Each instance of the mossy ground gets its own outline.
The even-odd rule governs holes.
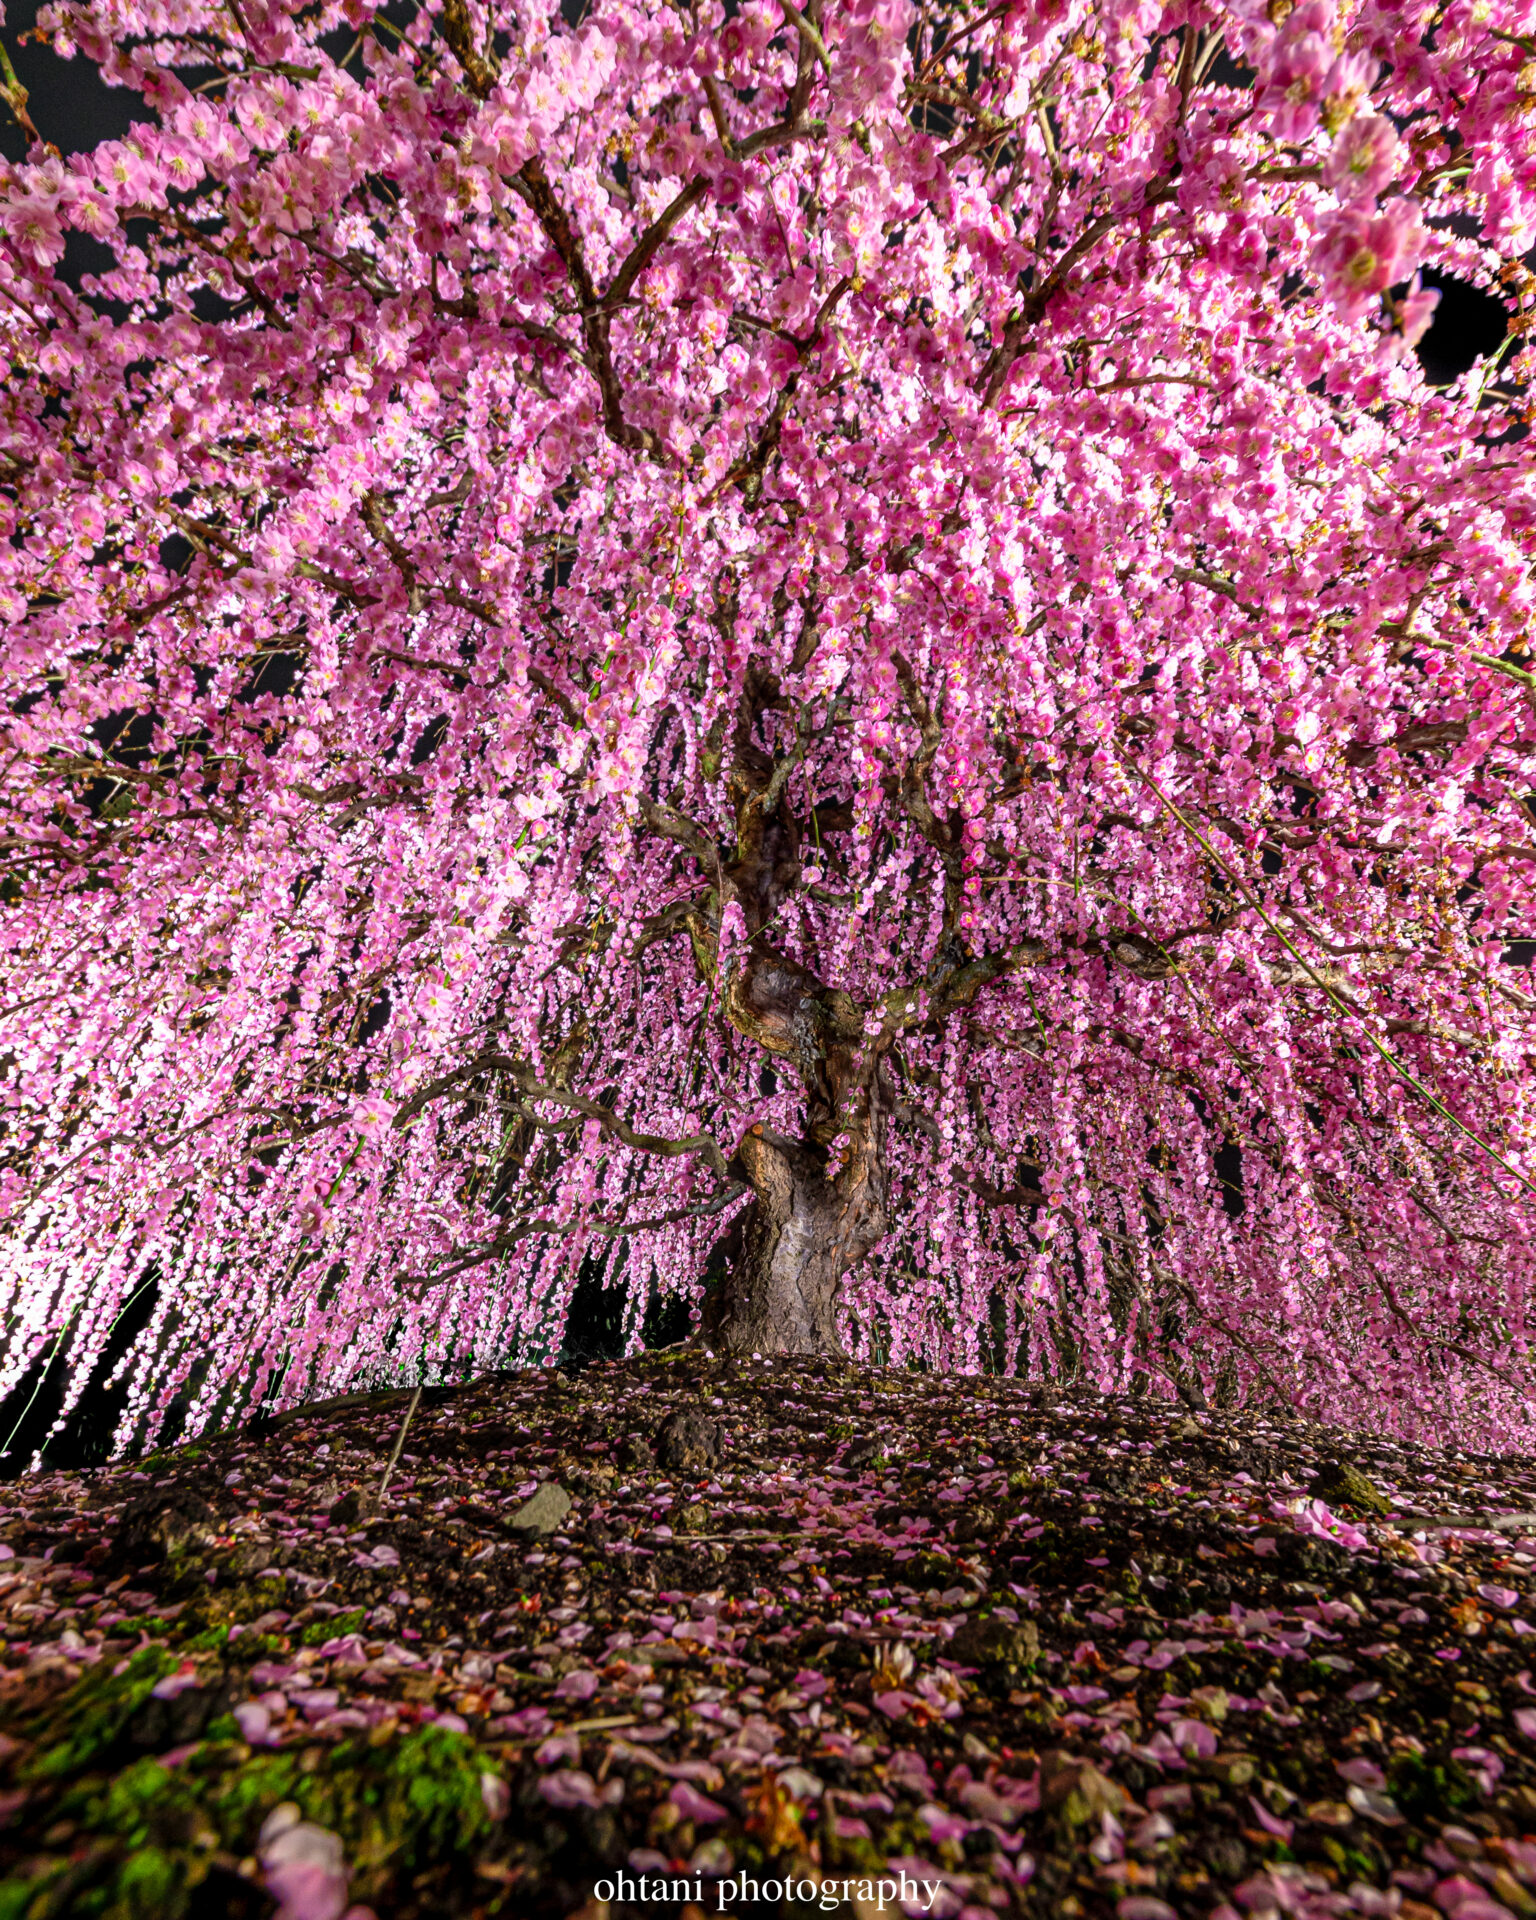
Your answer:
[[[617,1871],[691,1875],[714,1913],[720,1875],[853,1881],[902,1864],[937,1876],[939,1916],[1191,1920],[1274,1901],[1303,1918],[1395,1905],[1399,1920],[1430,1920],[1459,1878],[1515,1920],[1536,1916],[1536,1695],[1528,1666],[1536,1541],[1489,1524],[1497,1507],[1533,1505],[1529,1465],[1384,1446],[1291,1425],[1077,1397],[1042,1399],[1013,1384],[823,1367],[735,1368],[692,1354],[565,1379],[543,1372],[490,1380],[423,1410],[382,1513],[362,1519],[404,1401],[310,1411],[261,1436],[235,1435],[105,1473],[23,1481],[1,1519],[0,1920],[89,1915],[115,1920],[269,1920],[263,1824],[283,1804],[342,1843],[351,1900],[381,1916],[569,1916]],[[650,1448],[667,1413],[685,1405],[721,1423],[719,1458],[666,1471]],[[574,1495],[560,1533],[530,1542],[509,1525],[529,1491],[555,1477]],[[1388,1503],[1386,1514],[1312,1504],[1342,1451]],[[678,1904],[650,1901],[625,1912],[669,1920]]]

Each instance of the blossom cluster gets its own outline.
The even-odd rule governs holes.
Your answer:
[[[0,174],[0,619],[2,1396],[45,1354],[67,1351],[77,1394],[135,1291],[159,1278],[151,1324],[126,1358],[125,1437],[188,1396],[193,1427],[377,1377],[439,1372],[547,1343],[583,1270],[625,1284],[632,1341],[652,1292],[694,1294],[710,1247],[750,1196],[728,1171],[748,1127],[798,1134],[816,1043],[773,1065],[731,1009],[730,980],[766,952],[862,1021],[888,1087],[889,1232],[845,1282],[845,1339],[859,1353],[1285,1402],[1393,1428],[1528,1440],[1536,1135],[1529,980],[1536,741],[1529,576],[1536,479],[1502,361],[1430,388],[1412,351],[1433,316],[1432,265],[1503,298],[1515,353],[1536,304],[1536,18],[1528,0],[1024,0],[1009,8],[600,0],[570,26],[557,7],[441,0],[397,26],[371,5],[54,0],[41,31],[143,102],[132,134],[67,159],[42,144]]]

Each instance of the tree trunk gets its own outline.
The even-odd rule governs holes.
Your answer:
[[[741,1222],[739,1251],[720,1285],[706,1299],[702,1327],[703,1340],[716,1351],[734,1353],[843,1353],[835,1315],[842,1279],[886,1231],[887,1186],[879,1124],[860,1130],[845,1166],[830,1178],[822,1150],[753,1128],[743,1140],[736,1156],[756,1194]]]

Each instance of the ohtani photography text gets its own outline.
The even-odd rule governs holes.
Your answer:
[[[944,1882],[919,1880],[903,1872],[893,1875],[840,1879],[757,1878],[748,1873],[715,1881],[716,1912],[724,1913],[737,1901],[781,1900],[818,1905],[830,1913],[850,1899],[882,1913],[898,1904],[906,1911],[930,1912]],[[704,1906],[706,1885],[702,1877],[620,1874],[596,1882],[592,1892],[598,1901],[695,1903]]]

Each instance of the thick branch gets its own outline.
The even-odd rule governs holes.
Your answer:
[[[588,366],[597,382],[602,399],[605,431],[617,446],[661,460],[663,451],[656,435],[625,420],[622,388],[612,359],[608,302],[600,303],[578,239],[568,217],[551,186],[541,159],[534,155],[509,182],[530,207],[564,267],[579,306]],[[655,239],[651,252],[664,240],[668,227]],[[687,209],[674,204],[676,218]]]
[[[632,1149],[660,1157],[702,1155],[721,1178],[726,1177],[726,1158],[712,1135],[701,1133],[676,1139],[639,1132],[609,1107],[573,1090],[540,1082],[527,1067],[509,1058],[498,1062],[526,1098],[550,1102],[598,1123],[604,1132]]]
[[[815,58],[826,74],[830,75],[831,67],[829,55],[823,38],[817,26],[794,4],[794,0],[778,0],[786,17],[792,21],[804,44]]]
[[[642,797],[639,803],[640,818],[649,830],[684,847],[707,868],[718,867],[719,849],[711,835],[688,816],[667,804]]]
[[[633,288],[679,221],[706,194],[708,182],[700,176],[678,193],[637,242],[615,276],[603,300],[603,305],[612,311],[628,299]]]
[[[471,91],[480,99],[485,100],[496,85],[497,69],[475,48],[467,6],[464,0],[443,0],[438,29],[459,62]]]
[[[1045,942],[1031,938],[1001,953],[974,958],[966,957],[953,964],[943,949],[929,982],[894,989],[882,1000],[883,1016],[879,1044],[887,1048],[901,1033],[944,1020],[972,1004],[984,986],[1026,968],[1044,964],[1053,954]]]
[[[1038,323],[1076,265],[1107,234],[1133,215],[1132,209],[1121,209],[1104,214],[1091,223],[1059,258],[1044,279],[1028,293],[1005,325],[1002,339],[984,367],[977,383],[987,407],[994,405],[1029,332]],[[1165,179],[1154,182],[1148,189],[1141,206],[1148,209],[1172,197],[1176,189],[1171,181]]]

